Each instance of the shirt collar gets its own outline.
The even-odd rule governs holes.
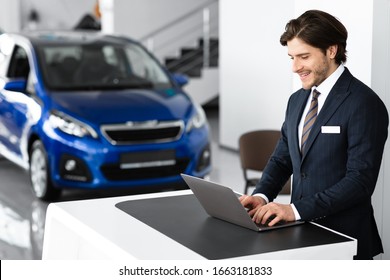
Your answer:
[[[338,68],[326,79],[318,86],[316,87],[314,87],[311,89],[316,88],[320,93],[321,91],[321,95],[328,95],[328,94],[331,90],[339,78],[342,74],[345,68],[343,64],[340,64]]]

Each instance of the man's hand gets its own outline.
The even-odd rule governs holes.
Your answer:
[[[252,218],[255,213],[256,213],[259,208],[267,204],[266,203],[266,202],[262,197],[258,196],[252,196],[244,195],[240,197],[239,200],[244,207],[248,209],[248,213]]]
[[[267,204],[263,198],[259,196],[252,196],[244,195],[239,198],[241,203],[244,207],[249,208],[248,213],[252,218],[253,221],[258,224],[266,224],[268,220],[272,217],[272,220],[268,224],[270,227],[281,221],[295,221],[295,216],[292,208],[290,204],[281,204],[272,202]]]
[[[255,213],[252,218],[252,220],[256,223],[266,224],[269,219],[271,219],[267,225],[272,226],[281,221],[295,221],[295,216],[291,205],[289,204],[281,204],[272,202],[260,207],[259,207]]]

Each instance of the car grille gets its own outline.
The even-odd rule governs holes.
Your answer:
[[[156,142],[160,143],[163,142],[168,142],[176,140],[180,138],[183,132],[184,125],[184,121],[166,121],[161,122],[153,120],[154,121],[138,122],[129,122],[125,124],[113,125],[105,125],[101,127],[101,131],[105,137],[111,144],[116,145],[132,144]]]
[[[132,169],[122,169],[119,164],[114,164],[104,165],[100,168],[103,174],[107,180],[115,181],[136,180],[148,179],[166,177],[179,175],[181,173],[185,172],[186,168],[189,163],[189,158],[177,158],[174,165],[164,166],[159,166],[147,167]]]

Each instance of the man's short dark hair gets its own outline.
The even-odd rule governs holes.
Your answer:
[[[342,62],[346,62],[347,58],[346,53],[346,48],[348,33],[344,25],[337,19],[333,16],[325,12],[317,10],[308,10],[296,19],[293,19],[288,22],[285,28],[285,32],[281,35],[280,42],[283,46],[286,46],[288,41],[297,38],[314,47],[321,49],[325,54],[327,49],[333,45],[338,45],[336,57],[335,58],[337,64],[341,64]]]

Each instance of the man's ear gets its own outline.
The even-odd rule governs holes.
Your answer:
[[[337,45],[333,45],[329,47],[328,46],[327,53],[331,59],[334,59],[337,53],[338,47]]]

